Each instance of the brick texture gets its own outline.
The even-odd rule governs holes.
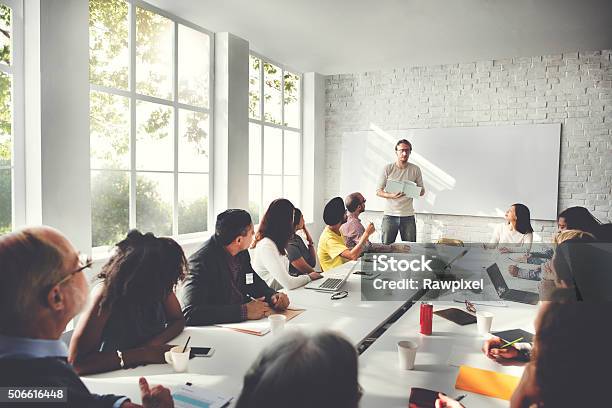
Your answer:
[[[386,130],[472,126],[551,123],[562,123],[559,195],[559,209],[577,205],[585,206],[604,222],[612,221],[612,71],[611,50],[603,50],[475,62],[449,65],[399,68],[379,71],[327,76],[326,81],[326,199],[338,195],[340,178],[341,136],[346,131],[368,130],[371,122]],[[494,218],[436,215],[417,215],[418,241],[433,240],[443,236],[457,238],[472,242],[488,241],[494,225],[502,220]],[[534,221],[535,240],[549,241],[556,228],[551,221]],[[381,213],[367,213],[364,217],[380,225]]]

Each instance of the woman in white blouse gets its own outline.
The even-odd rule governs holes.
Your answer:
[[[298,276],[290,276],[289,269],[290,263],[286,253],[287,245],[294,232],[293,222],[294,218],[294,205],[287,199],[277,199],[270,204],[260,223],[252,248],[252,266],[256,273],[272,288],[276,290],[283,288],[290,290],[303,286],[311,281],[323,277],[316,272]]]
[[[496,227],[490,242],[487,248],[494,248],[499,247],[499,251],[503,253],[514,252],[530,252],[533,239],[533,229],[530,223],[530,211],[524,204],[516,203],[511,206],[505,213],[505,222],[500,224]]]

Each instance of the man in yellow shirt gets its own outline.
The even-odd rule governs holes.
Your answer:
[[[368,241],[368,239],[375,231],[373,224],[369,224],[357,243],[352,249],[348,249],[340,230],[340,226],[347,221],[346,210],[343,199],[339,197],[335,197],[328,202],[324,209],[323,218],[326,226],[319,239],[317,253],[322,269],[325,272],[341,265],[350,260],[356,260],[362,253]]]

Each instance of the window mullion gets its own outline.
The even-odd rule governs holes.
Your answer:
[[[178,151],[179,129],[178,86],[178,23],[174,22],[173,49],[173,80],[174,124],[174,152],[174,168],[173,199],[173,217],[172,236],[178,236],[178,213],[179,209],[178,186]]]
[[[136,185],[137,181],[136,172],[136,94],[135,90],[136,88],[136,7],[133,3],[129,3],[129,21],[130,23],[128,35],[129,39],[129,51],[130,55],[129,74],[130,104],[130,179],[129,192],[130,196],[129,201],[129,228],[132,229],[136,228]]]
[[[285,70],[281,69],[281,82],[280,86],[281,106],[281,125],[283,126],[281,132],[281,186],[282,196],[286,197],[285,187],[284,166],[285,165],[284,160],[284,155],[285,149],[284,151],[285,139],[285,131],[284,126],[285,128],[284,107],[284,71]]]

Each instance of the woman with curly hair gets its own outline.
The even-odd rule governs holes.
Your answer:
[[[77,324],[70,343],[69,360],[80,375],[101,372],[151,363],[164,363],[164,354],[170,347],[166,343],[181,333],[185,326],[185,321],[173,289],[186,275],[187,262],[182,248],[171,238],[156,237],[151,233],[143,234],[136,230],[131,230],[127,237],[116,245],[116,250],[97,277],[102,281],[92,290],[92,298]]]

